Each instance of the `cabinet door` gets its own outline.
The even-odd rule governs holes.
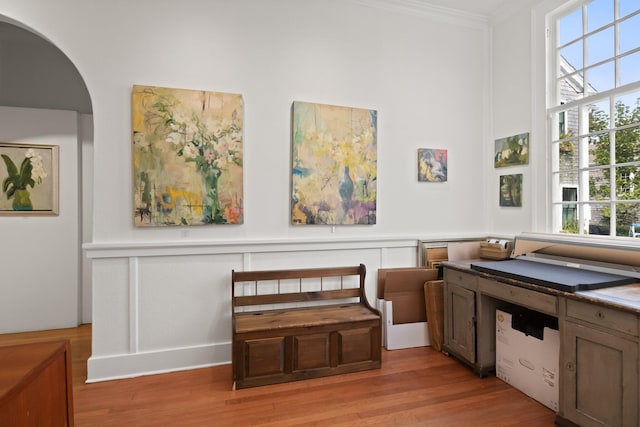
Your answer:
[[[446,302],[447,342],[449,351],[466,360],[472,364],[476,362],[475,345],[475,292],[455,285],[449,284],[446,289]]]
[[[563,358],[562,362],[563,388],[562,410],[564,417],[584,427],[595,426],[638,426],[638,343],[566,320],[563,336]]]

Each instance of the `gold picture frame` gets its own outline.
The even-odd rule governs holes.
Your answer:
[[[13,143],[0,142],[0,216],[57,216],[59,212],[59,146],[50,145]]]

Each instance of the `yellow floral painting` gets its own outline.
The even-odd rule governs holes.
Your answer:
[[[355,224],[376,224],[377,180],[377,111],[296,101],[293,105],[292,136],[292,210],[291,215],[293,224],[327,224],[332,225]]]
[[[243,224],[243,101],[241,95],[206,91],[166,88],[135,85],[132,92],[132,123],[134,198],[134,222],[136,226],[157,226],[223,224]]]

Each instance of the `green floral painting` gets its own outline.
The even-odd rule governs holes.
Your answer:
[[[5,143],[0,143],[0,181],[1,185],[0,202],[0,215],[58,215],[58,146]]]
[[[292,139],[292,188],[291,215],[293,224],[328,224],[332,225],[353,224],[376,224],[377,180],[377,112],[373,110],[361,109],[303,102],[293,102]]]
[[[132,92],[132,120],[134,195],[134,221],[136,226],[157,226],[223,224],[243,224],[243,101],[241,95],[215,92],[145,86],[135,85]]]

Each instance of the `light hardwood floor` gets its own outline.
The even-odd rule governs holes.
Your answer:
[[[77,427],[126,426],[440,426],[446,427],[473,426],[553,426],[555,414],[544,406],[494,377],[481,379],[456,361],[428,347],[383,352],[382,368],[378,370],[233,391],[231,387],[231,365],[127,379],[86,384],[86,361],[90,354],[91,340],[91,325],[84,325],[77,328],[18,334],[0,334],[0,346],[61,339],[70,339],[72,348],[75,421]]]

